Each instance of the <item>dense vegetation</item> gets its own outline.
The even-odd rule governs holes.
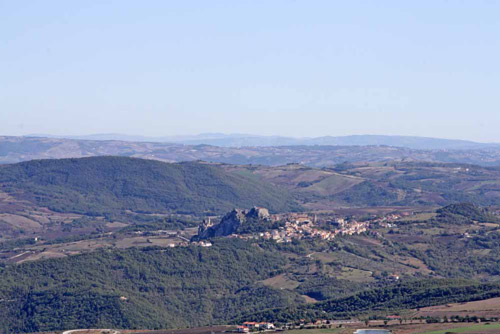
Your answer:
[[[247,316],[253,319],[263,319],[280,323],[293,322],[299,319],[309,320],[326,317],[331,318],[338,318],[356,316],[362,314],[372,314],[378,312],[395,312],[399,310],[410,309],[455,302],[462,302],[496,297],[500,296],[500,284],[481,284],[467,281],[430,279],[432,280],[410,281],[389,287],[369,290],[361,292],[352,296],[331,300],[310,305],[272,309]]]
[[[320,270],[312,274],[310,268],[322,264],[302,258],[286,258],[275,251],[281,246],[286,253],[303,253],[301,247],[319,248],[324,246],[295,244],[281,245],[270,242],[252,243],[236,239],[216,239],[213,247],[184,247],[169,249],[149,248],[121,250],[100,250],[89,254],[57,259],[25,263],[19,265],[0,267],[0,312],[3,316],[0,333],[35,332],[87,327],[114,328],[168,328],[220,324],[245,320],[287,322],[301,319],[336,318],[393,313],[399,310],[453,302],[467,301],[500,296],[500,284],[451,279],[429,279],[419,280],[408,278],[402,282],[384,285],[356,283],[330,277]],[[258,282],[285,272],[291,273],[299,268],[303,270],[292,275],[301,282],[296,291],[268,287]],[[322,301],[315,304],[305,304],[299,294],[305,294]]]
[[[306,277],[297,277],[305,281],[297,288],[297,292],[320,301],[352,294],[373,287],[374,284],[355,282],[352,281],[339,279],[321,274],[317,274]]]
[[[451,204],[436,211],[439,215],[437,220],[443,222],[443,221],[452,222],[456,224],[461,223],[469,223],[475,221],[485,223],[490,222],[496,222],[499,220],[495,216],[490,213],[485,209],[477,206],[471,203],[459,203],[455,204]]]
[[[226,322],[232,317],[274,306],[284,306],[293,302],[294,294],[272,289],[255,283],[282,271],[287,261],[279,254],[257,249],[248,243],[237,240],[220,240],[211,248],[195,247],[177,248],[164,250],[151,248],[120,251],[99,251],[89,254],[65,258],[27,263],[0,269],[0,313],[3,332],[33,332],[74,328],[161,328],[184,327]]]
[[[256,177],[231,174],[208,164],[194,162],[174,164],[169,164],[156,161],[121,157],[98,157],[92,158],[31,161],[12,165],[0,166],[0,189],[34,202],[39,205],[48,207],[55,211],[80,213],[88,215],[100,215],[130,210],[140,212],[172,212],[192,214],[219,213],[228,211],[234,207],[251,207],[255,205],[266,207],[273,211],[288,211],[294,209],[295,205],[292,199],[286,192],[263,182]]]
[[[289,187],[294,196],[261,176],[234,166],[216,166],[197,162],[172,164],[129,158],[103,157],[97,158],[34,161],[0,167],[0,189],[16,197],[61,212],[84,213],[82,217],[60,223],[61,238],[39,244],[49,248],[50,244],[102,237],[107,222],[126,222],[130,225],[113,232],[112,238],[139,230],[178,229],[195,226],[200,219],[191,215],[219,214],[236,207],[247,208],[257,205],[281,212],[296,209],[295,200],[324,200],[358,206],[449,203],[464,198],[473,203],[455,203],[417,218],[411,217],[371,228],[362,235],[336,237],[333,241],[305,240],[282,243],[260,240],[215,239],[213,247],[148,248],[121,250],[103,249],[84,255],[12,265],[7,261],[0,266],[0,332],[36,332],[79,327],[166,328],[226,323],[252,319],[282,322],[301,319],[350,317],[444,303],[500,296],[500,224],[493,211],[474,204],[496,202],[496,170],[421,163],[382,164],[378,166],[347,164],[330,176],[304,167],[304,172],[320,175],[313,181],[297,181],[297,188]],[[284,223],[249,218],[238,233],[255,233],[277,228]],[[32,237],[0,243],[0,249],[7,259],[24,247],[38,246]],[[287,174],[298,169],[291,168],[275,180],[288,184]],[[391,273],[400,275],[402,283],[390,280]],[[326,219],[320,228],[337,228]],[[316,305],[306,305],[304,296],[315,299]]]
[[[303,319],[361,317],[397,313],[401,310],[445,303],[475,300],[500,296],[500,233],[497,224],[478,225],[495,218],[485,209],[464,203],[444,207],[427,220],[400,220],[391,228],[373,228],[380,234],[338,237],[332,241],[312,240],[295,240],[290,243],[277,243],[273,241],[216,238],[212,247],[151,248],[120,250],[99,250],[88,254],[57,259],[0,266],[0,313],[6,317],[0,328],[5,332],[28,332],[56,330],[79,327],[164,328],[230,323],[246,320],[285,322]],[[389,278],[390,273],[398,273],[402,278],[397,282]],[[304,295],[318,301],[314,304],[305,304]],[[270,226],[256,224],[259,229]],[[465,231],[470,231],[469,237],[464,237]]]
[[[247,217],[245,223],[239,226],[237,233],[242,234],[249,234],[254,233],[263,232],[279,228],[285,226],[285,221],[276,221],[260,219],[256,217]]]

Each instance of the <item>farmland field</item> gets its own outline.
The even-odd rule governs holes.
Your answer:
[[[449,317],[454,315],[467,316],[465,315],[473,316],[496,317],[500,316],[500,298],[491,298],[485,300],[462,303],[455,303],[451,304],[428,307],[420,309],[416,314],[416,316],[428,316],[441,317],[445,316]]]
[[[330,329],[307,329],[299,330],[285,331],[282,333],[291,334],[324,334],[335,333],[339,334],[350,333],[352,332],[352,329],[332,328]]]
[[[445,329],[434,331],[427,331],[418,334],[443,334],[462,333],[475,334],[498,333],[500,330],[500,324],[478,324],[476,325],[470,326],[457,328],[453,328]]]

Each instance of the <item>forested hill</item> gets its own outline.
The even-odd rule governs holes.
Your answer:
[[[134,248],[123,250],[104,249],[91,253],[63,258],[23,263],[19,265],[0,266],[0,334],[51,331],[77,328],[124,328],[128,329],[151,328],[177,328],[218,324],[238,323],[249,320],[282,323],[305,319],[309,321],[320,318],[328,319],[357,317],[370,314],[392,314],[401,310],[434,305],[485,299],[500,296],[500,285],[496,283],[479,283],[467,280],[445,279],[428,279],[418,280],[408,277],[402,282],[374,288],[375,284],[350,282],[340,285],[338,279],[330,277],[322,284],[343,289],[335,292],[336,297],[308,305],[298,293],[313,286],[305,282],[298,290],[268,286],[269,279],[274,280],[301,265],[310,268],[304,260],[299,262],[279,251],[276,244],[267,242],[255,243],[234,239],[217,239],[212,247]],[[324,274],[319,272],[305,275],[302,269],[302,276],[313,283]],[[287,245],[289,251],[300,249],[300,245]]]
[[[94,157],[90,158],[50,160],[36,160],[0,167],[0,189],[20,199],[24,199],[60,212],[71,212],[92,215],[101,215],[126,210],[141,212],[171,212],[192,214],[223,213],[235,207],[265,206],[272,211],[291,211],[294,207],[293,201],[287,192],[269,184],[254,176],[231,173],[205,163],[196,162],[176,163],[165,163],[157,161],[123,157]]]
[[[270,321],[284,323],[301,318],[309,321],[320,317],[347,318],[368,312],[375,313],[379,312],[386,313],[406,309],[413,309],[427,306],[486,299],[500,296],[500,286],[498,282],[485,284],[466,280],[446,279],[426,279],[426,280],[402,282],[392,286],[364,291],[347,297],[334,299],[314,304],[303,305],[265,310],[261,312],[243,315],[242,319],[247,319],[259,321]]]
[[[286,264],[287,259],[275,252],[260,250],[248,243],[233,239],[219,242],[211,248],[193,247],[182,247],[163,250],[153,248],[99,251],[84,255],[29,263],[0,269],[0,333],[38,332],[78,328],[176,328],[205,325],[212,323],[226,323],[230,318],[269,307],[288,306],[294,302],[293,294],[287,291],[275,290],[255,283],[280,272]]]

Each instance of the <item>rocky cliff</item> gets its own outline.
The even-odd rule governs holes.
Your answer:
[[[225,215],[218,224],[213,224],[209,221],[205,221],[199,226],[197,238],[200,240],[214,237],[227,236],[238,232],[241,226],[245,224],[257,221],[265,221],[269,220],[269,211],[264,208],[255,207],[249,210],[234,209]]]

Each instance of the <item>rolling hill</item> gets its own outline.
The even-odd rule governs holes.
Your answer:
[[[221,165],[226,170],[243,175],[255,175],[277,186],[288,189],[303,206],[309,209],[314,210],[348,207],[405,206],[442,206],[459,202],[470,202],[482,205],[500,205],[500,169],[461,164],[452,164],[417,162],[407,162],[393,161],[382,163],[351,163],[340,164],[332,168],[313,168],[297,164],[276,167],[247,165]]]
[[[283,269],[287,262],[286,258],[274,252],[257,249],[249,244],[236,240],[226,240],[210,248],[190,247],[163,250],[156,248],[102,251],[60,259],[32,262],[0,269],[0,313],[2,317],[0,324],[0,333],[40,332],[76,328],[173,328],[198,326],[210,323],[225,323],[232,317],[271,306],[292,305],[295,297],[292,292],[275,290],[256,283],[260,280],[265,279]]]
[[[91,158],[29,161],[17,164],[0,166],[0,190],[20,200],[24,200],[60,213],[74,213],[94,216],[126,211],[126,210],[145,213],[163,213],[168,212],[199,215],[206,214],[219,214],[236,207],[266,206],[273,211],[287,211],[297,208],[293,200],[287,192],[272,186],[256,177],[240,175],[228,172],[206,163],[192,162],[170,164],[157,161],[122,157],[95,157]]]
[[[444,207],[432,218],[425,220],[410,219],[397,221],[390,227],[373,225],[370,233],[353,236],[340,236],[331,241],[305,240],[289,243],[279,243],[260,239],[214,238],[212,247],[202,247],[192,244],[181,247],[141,247],[125,249],[105,248],[84,254],[15,264],[0,264],[0,333],[54,331],[75,328],[170,328],[267,320],[280,323],[319,319],[336,319],[375,316],[382,317],[417,308],[456,302],[486,299],[500,296],[499,271],[500,232],[497,218],[490,220],[487,210],[467,204]],[[398,282],[387,278],[390,272],[402,276]],[[460,217],[460,224],[448,217],[447,213]],[[489,224],[477,223],[485,219]]]
[[[198,160],[234,164],[260,164],[273,166],[297,163],[315,167],[327,167],[346,162],[374,162],[399,160],[404,161],[423,161],[453,163],[466,163],[487,166],[500,166],[500,147],[487,144],[483,145],[453,144],[448,145],[432,144],[423,147],[432,147],[432,149],[421,149],[419,145],[397,146],[400,141],[384,137],[382,141],[375,138],[364,140],[343,141],[333,142],[324,140],[309,144],[300,145],[281,142],[270,145],[267,139],[262,141],[267,145],[227,147],[214,145],[153,142],[109,140],[91,140],[35,137],[14,137],[0,136],[0,163],[13,163],[36,159],[71,158],[114,155],[159,160],[167,162],[194,161]],[[416,143],[427,140],[416,138]],[[406,138],[408,142],[413,143],[414,139]],[[96,138],[116,138],[112,136]]]
[[[40,160],[0,166],[0,239],[41,236],[51,239],[59,237],[109,231],[124,224],[161,229],[174,229],[197,226],[203,216],[218,216],[234,208],[267,207],[273,212],[335,210],[385,207],[387,211],[398,207],[422,208],[443,206],[460,202],[468,202],[485,206],[500,206],[500,168],[468,165],[414,162],[355,163],[338,165],[331,168],[314,168],[297,164],[290,164],[283,166],[241,165],[195,162],[171,163],[123,157],[92,157],[76,159]]]
[[[34,137],[63,138],[69,139],[92,140],[110,140],[140,142],[154,142],[173,143],[189,145],[207,145],[227,147],[241,147],[258,146],[329,145],[352,146],[380,145],[428,150],[433,149],[475,149],[500,147],[499,143],[482,143],[464,140],[411,136],[385,135],[358,135],[336,136],[306,137],[301,138],[281,136],[268,136],[244,134],[205,133],[196,135],[154,137],[123,135],[125,134],[99,134],[79,136],[54,136],[39,134],[30,136]]]

